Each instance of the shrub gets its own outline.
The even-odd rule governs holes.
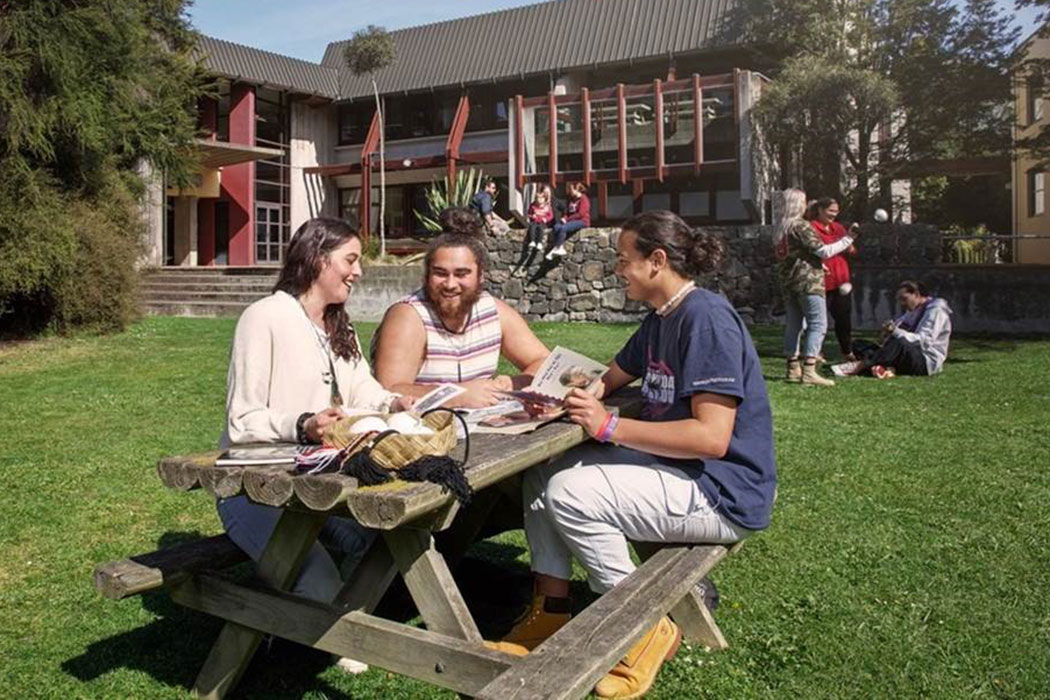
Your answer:
[[[192,175],[196,99],[204,90],[203,70],[191,56],[197,38],[184,19],[185,0],[84,0],[74,3],[56,3],[49,0],[23,0],[18,3],[0,3],[0,161],[0,336],[23,335],[50,329],[62,332],[78,326],[106,330],[121,328],[135,311],[135,263],[139,254],[141,229],[136,198],[144,190],[135,170],[146,160],[176,184],[186,184]]]
[[[472,168],[457,171],[455,180],[450,183],[448,176],[433,181],[426,189],[427,212],[414,211],[415,215],[420,222],[428,231],[436,233],[441,231],[441,226],[437,219],[439,214],[446,208],[457,206],[462,207],[469,206],[473,195],[477,192],[484,177],[484,173],[479,169]]]

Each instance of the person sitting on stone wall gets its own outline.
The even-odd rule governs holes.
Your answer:
[[[497,215],[494,210],[496,200],[498,193],[498,186],[494,178],[488,178],[484,181],[482,189],[475,194],[471,201],[471,206],[480,215],[489,231],[495,234],[506,234],[509,230],[509,224]]]
[[[569,237],[582,229],[590,226],[590,201],[587,195],[588,189],[586,184],[582,182],[571,182],[567,184],[568,204],[566,212],[554,225],[553,229],[551,247],[545,258],[549,261],[567,254],[564,244]]]
[[[902,315],[882,325],[879,344],[859,340],[854,342],[852,349],[858,360],[833,366],[831,371],[840,376],[868,374],[880,379],[890,378],[898,374],[904,375],[927,376],[941,372],[947,356],[952,328],[951,310],[946,300],[929,295],[922,284],[914,281],[902,281],[898,287],[897,298],[903,311]]]
[[[440,383],[454,383],[467,388],[466,392],[447,404],[452,407],[479,407],[493,405],[501,400],[499,392],[527,386],[549,352],[516,310],[483,289],[488,262],[480,222],[470,209],[453,208],[443,211],[440,218],[445,231],[431,242],[425,255],[423,287],[389,308],[373,339],[372,353],[375,376],[385,388],[410,396],[422,396]],[[517,376],[495,375],[501,354],[522,373]]]

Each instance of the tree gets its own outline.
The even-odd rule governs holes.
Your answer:
[[[855,217],[865,213],[870,205],[872,183],[888,184],[907,163],[966,155],[994,155],[1008,152],[1010,141],[1009,54],[1017,34],[993,0],[752,0],[742,0],[728,26],[764,51],[773,63],[774,84],[766,90],[757,110],[766,128],[776,133],[770,140],[781,158],[790,153],[800,165],[784,171],[798,173],[803,185],[815,192],[841,195],[840,170],[857,185],[845,198]],[[787,120],[787,124],[776,124],[778,116]]]
[[[0,326],[6,334],[32,333],[49,327],[60,331],[79,326],[120,329],[136,310],[135,283],[142,228],[137,205],[144,188],[136,170],[142,160],[168,173],[173,182],[187,185],[196,166],[193,159],[196,101],[203,89],[203,73],[192,56],[197,37],[184,20],[184,0],[82,0],[73,4],[46,0],[22,0],[17,3],[0,2],[0,260]]]
[[[379,231],[380,237],[380,255],[386,255],[385,238],[385,118],[377,84],[376,73],[393,64],[396,59],[396,44],[384,28],[370,25],[366,28],[355,32],[345,51],[345,59],[352,73],[357,76],[369,75],[372,85],[379,119],[380,199]]]

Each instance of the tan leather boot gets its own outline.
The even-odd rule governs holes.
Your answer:
[[[818,367],[817,358],[811,357],[807,357],[802,368],[801,382],[805,384],[821,386],[835,386],[835,381],[828,379],[821,376],[818,371]]]
[[[787,359],[786,381],[790,383],[800,383],[802,380],[802,367],[800,358],[795,357]]]
[[[681,631],[666,615],[636,643],[613,669],[597,683],[594,689],[595,695],[603,699],[628,700],[641,697],[650,689],[664,661],[673,657],[681,642]]]
[[[546,596],[539,594],[533,596],[532,605],[518,620],[514,626],[501,642],[486,642],[487,647],[517,655],[522,655],[533,649],[556,632],[571,619],[571,613],[553,613],[545,610]]]

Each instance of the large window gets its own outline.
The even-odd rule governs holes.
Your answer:
[[[1026,115],[1028,124],[1033,124],[1039,121],[1043,118],[1044,111],[1043,106],[1043,100],[1045,88],[1042,76],[1030,76],[1026,82],[1025,88],[1026,100]]]
[[[1028,181],[1028,216],[1033,217],[1042,215],[1045,211],[1046,194],[1045,187],[1045,172],[1036,170],[1030,170],[1027,177]]]
[[[278,264],[282,262],[284,249],[290,238],[290,166],[288,152],[290,120],[290,112],[286,93],[260,88],[256,91],[256,145],[281,150],[282,155],[269,159],[257,161],[255,179],[256,219],[256,261],[261,264]]]

